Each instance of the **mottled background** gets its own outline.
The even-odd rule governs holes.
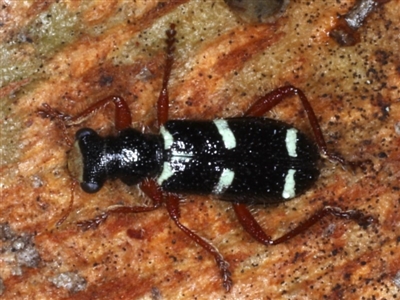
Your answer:
[[[394,0],[375,6],[356,32],[351,32],[352,46],[346,46],[330,37],[344,23],[338,16],[348,14],[356,1],[290,1],[284,11],[257,23],[258,17],[240,9],[232,11],[224,1],[87,1],[4,1],[0,4],[0,83],[1,123],[0,279],[0,298],[5,299],[369,299],[394,299],[400,297],[400,50],[400,0]],[[212,257],[183,234],[169,218],[164,208],[145,214],[112,216],[99,229],[82,232],[75,222],[92,218],[112,204],[121,203],[137,205],[149,202],[135,187],[127,187],[118,181],[110,182],[97,195],[89,195],[76,188],[72,212],[60,228],[54,226],[67,209],[71,198],[71,179],[67,170],[67,145],[61,124],[36,115],[44,102],[73,116],[105,96],[115,94],[125,97],[131,109],[135,127],[154,128],[156,99],[161,86],[164,61],[165,30],[174,22],[178,30],[174,65],[170,83],[170,118],[208,119],[240,115],[259,96],[288,83],[303,89],[315,111],[330,149],[340,152],[347,160],[360,163],[361,167],[352,173],[329,161],[325,162],[316,186],[299,198],[277,206],[251,208],[268,234],[278,237],[328,203],[346,209],[356,208],[376,218],[377,223],[365,229],[353,222],[329,217],[318,223],[305,233],[281,245],[266,247],[256,242],[240,227],[229,204],[209,197],[186,197],[182,206],[182,222],[217,246],[230,264],[234,283],[230,294],[223,291],[219,274]],[[286,100],[266,115],[292,124],[312,135],[300,102],[295,97]],[[113,132],[113,109],[112,105],[83,124],[105,134]],[[71,138],[79,126],[68,129],[67,133]]]

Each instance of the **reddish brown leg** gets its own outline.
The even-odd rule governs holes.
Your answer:
[[[346,161],[338,155],[329,152],[320,127],[314,112],[307,98],[303,92],[299,89],[293,86],[290,85],[278,88],[271,92],[261,97],[246,111],[245,116],[261,116],[268,111],[278,104],[283,100],[289,96],[298,95],[306,112],[308,118],[316,140],[317,145],[322,156],[326,157],[333,161],[337,162],[344,166]]]
[[[264,231],[244,204],[234,203],[233,208],[241,224],[248,233],[256,240],[266,245],[275,245],[289,240],[295,236],[305,231],[317,222],[326,216],[331,215],[341,218],[354,220],[362,226],[366,226],[376,221],[372,217],[363,215],[362,213],[356,210],[350,211],[343,211],[336,207],[324,207],[313,215],[307,220],[281,237],[274,240],[268,235]],[[278,104],[284,99],[289,96],[298,95],[302,103],[307,115],[314,134],[316,139],[317,144],[322,155],[332,160],[340,163],[344,166],[345,162],[341,157],[328,152],[326,144],[321,130],[314,112],[304,93],[299,89],[289,85],[277,89],[261,97],[249,108],[245,114],[247,116],[261,116]]]
[[[166,55],[166,60],[164,69],[164,73],[162,85],[157,104],[157,124],[158,128],[165,123],[168,119],[169,102],[168,85],[173,63],[173,52],[175,48],[174,44],[176,41],[175,37],[176,33],[174,24],[171,24],[170,29],[166,31],[167,37],[166,44],[167,42]]]
[[[78,227],[85,231],[90,229],[94,229],[106,221],[109,215],[114,214],[121,214],[139,213],[152,211],[160,207],[163,201],[162,194],[158,186],[153,179],[145,179],[139,186],[142,191],[152,200],[152,205],[148,206],[129,206],[117,205],[109,207],[106,211],[92,219],[88,220],[81,221],[77,223]]]
[[[131,126],[132,120],[129,108],[126,102],[122,97],[116,96],[110,96],[95,103],[79,114],[73,117],[57,110],[53,108],[46,103],[43,104],[43,109],[38,110],[38,115],[45,118],[49,118],[57,120],[62,127],[65,140],[68,145],[72,146],[73,143],[67,133],[67,127],[80,124],[94,113],[111,102],[113,102],[115,106],[115,125],[118,130],[122,130]],[[108,213],[106,212],[91,220],[80,222],[77,224],[85,230],[96,227],[107,219]],[[60,226],[65,221],[72,210],[73,205],[74,191],[76,184],[76,180],[73,180],[71,186],[71,198],[69,207],[57,223],[56,226]]]
[[[70,118],[70,116],[52,108],[51,106],[46,103],[42,103],[43,108],[38,110],[37,113],[40,117],[45,118],[50,118],[51,120],[55,120],[61,128],[65,143],[69,146],[71,147],[73,145],[73,141],[68,134],[67,129],[67,123]]]
[[[122,97],[118,96],[110,96],[106,98],[95,103],[89,107],[77,116],[71,118],[68,123],[69,126],[79,124],[85,120],[100,109],[104,107],[111,102],[113,102],[115,106],[115,125],[116,129],[120,131],[127,128],[131,127],[132,120],[131,113],[128,106],[126,102]]]
[[[163,202],[165,202],[168,213],[179,229],[180,229],[189,237],[213,256],[219,268],[223,281],[223,285],[226,290],[229,291],[232,285],[231,275],[229,269],[229,265],[225,260],[216,247],[203,238],[199,236],[182,224],[179,220],[180,218],[179,199],[176,195],[163,192],[159,187],[155,181],[151,179],[146,179],[140,186],[141,190],[153,201],[153,205],[149,206],[140,206],[136,207],[126,206],[116,206],[111,207],[105,212],[93,219],[84,221],[78,223],[78,226],[85,230],[96,228],[107,219],[109,215],[117,213],[122,214],[147,212],[159,208]]]
[[[112,101],[115,105],[115,125],[118,130],[122,130],[131,126],[132,120],[130,111],[128,106],[126,102],[122,97],[116,96],[110,96],[106,98],[95,103],[85,110],[79,114],[75,116],[71,116],[51,107],[51,106],[46,103],[43,103],[43,109],[38,110],[38,115],[44,118],[48,118],[56,120],[62,128],[64,139],[68,146],[72,146],[73,142],[68,134],[67,129],[68,127],[80,124],[88,118],[94,113],[100,109],[104,107]]]
[[[122,97],[118,96],[110,96],[106,98],[95,103],[76,116],[71,116],[52,108],[46,103],[43,104],[44,109],[38,111],[39,115],[46,118],[57,119],[65,123],[66,128],[67,127],[80,124],[100,109],[104,107],[112,101],[115,105],[115,125],[118,130],[122,130],[130,127],[132,122],[131,114],[128,106],[126,102]]]
[[[131,114],[128,106],[126,102],[122,97],[116,96],[110,96],[95,103],[85,110],[76,116],[73,117],[50,107],[48,104],[44,103],[42,110],[38,110],[38,114],[42,117],[49,118],[57,120],[62,127],[65,141],[71,147],[73,143],[67,133],[67,127],[79,124],[85,120],[98,110],[104,107],[111,102],[113,102],[115,106],[115,125],[118,130],[122,130],[130,127],[132,122]],[[106,213],[86,222],[82,222],[77,225],[88,229],[97,226],[106,220],[108,214]],[[74,179],[71,186],[71,198],[69,207],[67,210],[57,223],[56,226],[60,226],[65,221],[72,210],[74,193],[76,182]]]
[[[206,240],[196,234],[188,228],[183,225],[179,220],[180,216],[179,203],[179,199],[176,195],[170,194],[164,194],[167,209],[170,216],[177,226],[179,228],[188,236],[195,242],[212,255],[214,258],[220,271],[221,276],[223,281],[223,285],[226,291],[229,291],[232,285],[231,274],[229,270],[229,263],[226,262],[224,258],[215,246],[214,246]]]
[[[347,219],[351,219],[357,222],[361,226],[365,227],[374,222],[375,222],[374,218],[370,216],[366,216],[359,211],[355,210],[343,211],[340,208],[327,206],[314,213],[310,218],[282,236],[274,240],[270,236],[266,234],[245,205],[236,203],[232,205],[239,221],[245,230],[256,240],[265,245],[275,245],[287,241],[301,233],[306,231],[313,225],[323,218],[329,215],[332,215],[339,218]]]
[[[168,120],[169,102],[168,84],[174,59],[173,54],[175,49],[176,35],[175,24],[171,24],[170,29],[166,31],[167,38],[166,41],[166,58],[162,86],[157,103],[157,126],[158,128]],[[70,124],[80,123],[90,115],[99,109],[108,104],[108,102],[113,101],[116,107],[116,129],[121,130],[131,125],[131,115],[129,109],[124,100],[120,97],[115,96],[111,96],[98,102],[87,109],[79,115],[70,120]]]

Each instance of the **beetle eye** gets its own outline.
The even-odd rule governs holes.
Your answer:
[[[80,140],[86,137],[86,136],[90,136],[97,135],[97,134],[93,129],[89,128],[82,128],[78,130],[75,135],[76,140]]]
[[[83,191],[85,191],[87,193],[95,193],[99,191],[101,189],[102,185],[102,184],[97,183],[93,182],[81,182],[81,184],[80,184]]]

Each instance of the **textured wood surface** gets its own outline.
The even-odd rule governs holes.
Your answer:
[[[285,12],[273,22],[261,24],[247,23],[234,14],[223,1],[79,1],[4,1],[0,8],[1,123],[0,280],[0,299],[376,299],[400,298],[400,33],[400,0],[393,0],[376,8],[358,30],[361,42],[351,47],[342,47],[328,36],[339,15],[347,13],[356,1],[290,1]],[[315,187],[295,200],[273,207],[253,207],[253,211],[267,232],[277,238],[327,203],[346,209],[356,208],[375,217],[378,222],[365,229],[350,221],[326,218],[301,235],[284,244],[268,247],[258,244],[240,227],[229,204],[207,197],[186,197],[182,206],[182,222],[216,245],[230,264],[234,285],[230,293],[224,292],[214,260],[175,227],[164,208],[149,213],[113,216],[97,229],[81,232],[75,222],[91,218],[115,203],[143,204],[149,201],[134,187],[127,187],[118,181],[110,182],[95,196],[75,189],[73,211],[61,227],[54,226],[68,207],[71,196],[67,159],[68,146],[58,122],[38,117],[36,112],[44,102],[73,116],[101,98],[114,94],[124,96],[131,109],[135,127],[154,128],[155,104],[163,75],[165,30],[174,22],[178,30],[174,65],[170,83],[170,118],[208,119],[240,115],[258,96],[288,83],[303,89],[315,110],[329,147],[342,154],[348,161],[361,162],[362,167],[353,173],[327,161]],[[310,134],[310,128],[298,100],[294,98],[284,102],[267,115],[293,124]],[[113,133],[113,110],[111,106],[83,124],[103,134]],[[63,285],[63,275],[77,284],[71,287]],[[68,130],[70,138],[79,127]]]

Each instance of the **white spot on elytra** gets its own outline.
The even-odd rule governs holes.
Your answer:
[[[287,130],[286,136],[285,140],[286,146],[289,156],[293,157],[297,157],[296,147],[297,141],[297,129],[293,128]]]
[[[163,169],[160,175],[157,179],[157,184],[161,186],[164,181],[168,179],[174,174],[174,170],[171,167],[170,163],[166,162],[164,162],[163,167]]]
[[[175,141],[171,133],[163,126],[160,127],[160,132],[164,140],[164,149],[171,151],[170,161],[163,163],[163,168],[161,173],[157,179],[157,183],[160,185],[171,177],[177,172],[182,172],[187,168],[188,164],[193,158],[193,152],[188,150],[184,142],[179,140]]]
[[[229,127],[228,123],[226,120],[222,119],[218,119],[213,121],[217,128],[221,136],[224,143],[226,149],[232,149],[236,147],[236,139],[233,133]]]
[[[160,127],[160,132],[164,140],[164,149],[170,149],[173,143],[173,137],[167,129],[163,126]]]
[[[221,194],[227,190],[225,189],[228,189],[232,182],[234,178],[235,174],[232,170],[225,168],[224,168],[221,174],[218,182],[213,189],[213,193],[216,194]]]
[[[287,199],[295,197],[295,182],[294,175],[296,171],[290,168],[285,178],[284,188],[282,193],[282,197],[285,199]]]

